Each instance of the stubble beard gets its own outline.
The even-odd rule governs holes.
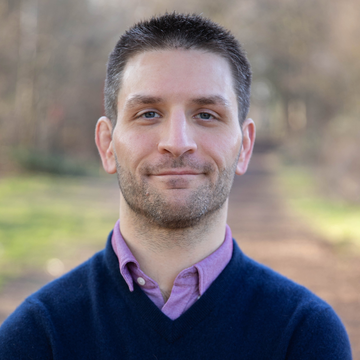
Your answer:
[[[222,170],[218,175],[216,181],[210,181],[211,177],[216,171],[215,167],[211,163],[199,164],[185,157],[181,157],[177,159],[170,159],[160,164],[154,166],[144,165],[139,173],[146,174],[158,173],[161,169],[178,168],[185,167],[200,170],[207,176],[208,181],[195,189],[184,199],[178,202],[170,202],[162,192],[150,185],[146,175],[142,176],[139,181],[135,175],[121,167],[117,159],[116,160],[118,181],[121,192],[130,209],[137,215],[144,218],[151,224],[164,229],[184,229],[197,226],[201,221],[205,221],[221,209],[228,197],[233,183],[237,161],[231,166]]]

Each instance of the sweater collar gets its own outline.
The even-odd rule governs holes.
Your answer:
[[[176,320],[172,320],[164,314],[158,308],[139,287],[135,282],[134,285],[134,291],[130,292],[127,284],[119,271],[119,262],[111,244],[112,231],[109,236],[105,251],[104,261],[109,274],[117,291],[117,296],[123,299],[127,305],[129,311],[133,312],[133,316],[139,316],[142,324],[149,327],[155,332],[159,334],[170,343],[174,342],[205,319],[209,314],[231,294],[235,287],[238,289],[245,270],[244,256],[234,240],[232,257],[229,263],[200,299]]]
[[[193,277],[199,289],[199,294],[201,297],[211,284],[218,276],[229,262],[232,254],[233,248],[232,235],[230,227],[226,225],[225,237],[223,242],[220,247],[207,257],[190,267],[180,272],[176,278],[175,281],[181,282],[185,277]],[[126,243],[120,231],[120,223],[118,219],[114,227],[111,243],[114,251],[118,258],[120,272],[128,286],[130,291],[134,291],[134,282],[133,278],[135,273],[140,275],[150,287],[157,287],[158,285],[155,281],[146,275],[141,269],[139,264]]]

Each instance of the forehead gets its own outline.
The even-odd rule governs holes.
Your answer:
[[[185,98],[191,96],[213,96],[220,95],[226,98],[229,102],[236,101],[231,70],[228,61],[219,55],[201,50],[193,50],[173,49],[171,50],[158,50],[142,52],[130,58],[124,69],[119,94],[119,106],[127,98],[138,94],[172,98],[170,97]]]

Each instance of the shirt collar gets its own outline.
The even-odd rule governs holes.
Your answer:
[[[226,224],[225,238],[220,247],[211,254],[196,264],[180,272],[174,282],[186,276],[197,276],[200,297],[204,293],[211,284],[218,276],[229,262],[232,255],[233,246],[232,239],[232,235],[230,227]],[[118,219],[115,225],[112,238],[112,246],[119,260],[119,264],[120,272],[127,284],[130,291],[134,291],[133,279],[128,264],[131,262],[138,272],[148,281],[157,285],[156,282],[143,273],[139,264],[130,250],[120,232],[120,224]]]
[[[230,260],[232,255],[233,248],[232,235],[230,227],[226,225],[225,237],[224,241],[219,248],[212,253],[208,256],[193,266],[197,269],[199,280],[199,291],[201,297],[203,294],[215,279],[219,276],[222,271],[226,266]]]
[[[139,264],[130,250],[122,236],[120,230],[120,224],[118,219],[115,225],[112,237],[112,246],[119,260],[119,264],[120,272],[127,284],[131,293],[134,289],[133,280],[127,265],[129,263],[134,263],[137,268],[140,269]]]

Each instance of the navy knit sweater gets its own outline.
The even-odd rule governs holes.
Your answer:
[[[135,292],[130,292],[119,271],[118,260],[112,248],[109,237],[106,249],[66,275],[52,282],[28,298],[4,323],[0,329],[0,360],[35,359],[150,359],[154,360],[167,359],[287,359],[346,360],[351,359],[350,347],[347,335],[339,319],[329,306],[309,291],[245,256],[235,243],[231,261],[200,299],[187,311],[173,322],[160,311],[135,283]]]

